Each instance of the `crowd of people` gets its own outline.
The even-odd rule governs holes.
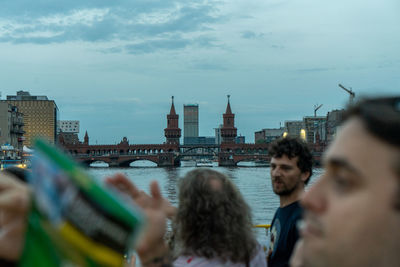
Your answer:
[[[265,253],[253,234],[251,210],[238,189],[226,175],[210,169],[195,169],[187,173],[179,185],[179,203],[177,207],[172,206],[162,195],[157,181],[150,183],[150,195],[136,187],[124,174],[117,174],[106,179],[106,183],[132,198],[135,203],[141,207],[147,219],[147,226],[135,249],[142,266],[283,266],[302,267],[325,266],[400,266],[400,232],[398,228],[400,224],[400,97],[364,99],[347,110],[342,127],[334,141],[324,155],[324,172],[308,190],[304,190],[312,174],[312,156],[304,141],[287,137],[276,141],[270,147],[271,164],[270,171],[273,192],[279,197],[280,204],[271,223],[270,246]],[[24,176],[17,172],[3,170],[0,174],[0,266],[11,266],[18,263],[24,244],[24,235],[30,203],[31,189],[16,176]],[[172,233],[167,241],[165,238],[168,218],[172,223]],[[135,265],[135,259],[128,264]]]

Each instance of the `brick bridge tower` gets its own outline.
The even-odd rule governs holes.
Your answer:
[[[237,135],[237,128],[234,127],[234,119],[235,115],[232,113],[230,105],[230,95],[228,95],[228,102],[225,114],[223,114],[223,127],[221,128],[221,132],[222,142],[220,143],[235,143],[235,138]]]
[[[167,116],[167,128],[164,129],[165,133],[166,141],[167,144],[175,144],[179,145],[180,141],[181,134],[181,130],[178,125],[179,117],[180,116],[176,114],[174,104],[174,96],[172,96],[172,102],[170,112]]]
[[[84,140],[83,144],[88,145],[89,145],[89,137],[87,131],[85,133]]]

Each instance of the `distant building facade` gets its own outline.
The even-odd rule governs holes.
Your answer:
[[[80,127],[80,122],[76,120],[59,120],[57,124],[58,128],[58,132],[69,133],[79,133]]]
[[[219,127],[218,128],[214,128],[215,132],[215,144],[220,145],[222,140],[221,133],[221,129],[223,126],[224,125],[219,125]]]
[[[23,127],[24,126],[23,119],[23,113],[19,112],[18,107],[14,106],[10,104],[5,101],[0,101],[0,140],[1,150],[0,155],[1,159],[11,158],[15,158],[21,156],[23,151],[23,142],[24,138],[23,136],[24,132]]]
[[[279,128],[269,128],[263,129],[260,131],[255,132],[255,143],[270,143],[273,141],[282,137],[285,131],[285,128],[283,127]]]
[[[184,144],[187,144],[187,141],[192,140],[189,138],[198,137],[199,137],[199,108],[198,104],[191,104],[189,105],[185,105],[183,106],[184,110]]]
[[[80,130],[80,125],[79,121],[75,120],[59,120],[57,124],[58,129],[57,131],[59,139],[59,142],[63,144],[78,144],[80,143],[78,135]]]
[[[315,143],[319,140],[326,140],[326,117],[324,116],[307,116],[303,118],[306,134],[306,141],[309,143]]]
[[[340,127],[340,123],[341,123],[344,111],[343,109],[341,110],[335,110],[328,112],[326,122],[326,140],[328,143],[332,142],[336,135],[338,130]]]
[[[304,123],[303,121],[297,120],[293,120],[291,121],[285,121],[284,131],[287,133],[287,136],[295,138],[300,138],[301,136],[301,130],[305,128]]]
[[[14,106],[18,107],[18,110],[23,113],[25,137],[24,144],[29,147],[33,146],[34,138],[39,136],[45,138],[51,143],[55,143],[57,139],[57,128],[58,108],[54,100],[50,100],[45,96],[31,96],[29,92],[23,91],[18,91],[16,96],[7,96],[6,102]]]
[[[240,136],[236,136],[235,139],[235,143],[238,144],[245,144],[245,136],[239,135]]]
[[[198,137],[186,137],[185,142],[186,145],[194,145],[203,144],[212,145],[216,144],[216,142],[215,137],[200,136]]]
[[[58,141],[59,143],[64,145],[65,144],[78,144],[80,143],[79,138],[77,133],[69,133],[59,132],[58,135]]]

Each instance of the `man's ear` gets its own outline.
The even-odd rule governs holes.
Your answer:
[[[301,175],[301,180],[304,182],[302,183],[306,183],[306,182],[310,177],[310,171],[305,171],[307,172],[302,172]]]

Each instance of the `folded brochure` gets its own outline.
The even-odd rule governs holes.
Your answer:
[[[32,165],[32,171],[28,180],[33,189],[33,203],[28,220],[28,226],[23,254],[19,266],[52,266],[124,266],[124,256],[131,250],[141,231],[144,223],[144,217],[139,208],[135,207],[134,203],[119,196],[100,183],[100,179],[93,177],[65,154],[45,141],[38,139],[35,145],[35,150]]]

